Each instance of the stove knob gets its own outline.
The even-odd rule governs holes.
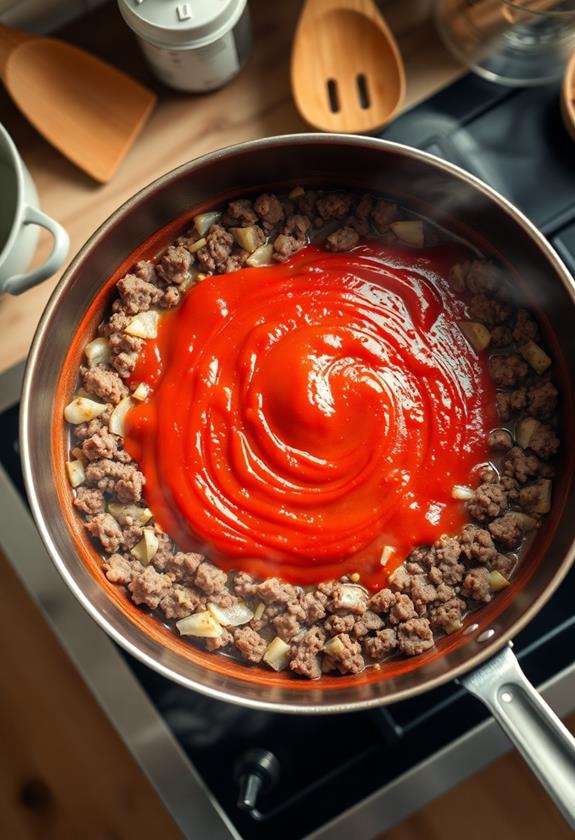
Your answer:
[[[258,798],[261,793],[271,790],[279,780],[280,768],[278,760],[274,754],[267,750],[256,748],[247,751],[239,758],[235,768],[235,774],[240,786],[237,805],[241,810],[255,811]]]

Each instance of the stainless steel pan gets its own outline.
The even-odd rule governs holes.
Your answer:
[[[58,285],[41,320],[29,358],[22,397],[21,444],[25,478],[32,509],[43,540],[64,579],[95,620],[130,653],[173,680],[211,696],[257,708],[296,713],[335,713],[363,709],[403,699],[457,678],[488,707],[532,767],[571,824],[575,827],[575,741],[522,674],[508,643],[542,607],[566,575],[575,554],[570,439],[564,427],[564,466],[555,493],[554,509],[509,589],[467,621],[465,630],[441,642],[433,657],[417,657],[401,666],[364,676],[326,679],[314,684],[239,666],[222,657],[192,652],[162,636],[119,599],[114,600],[79,555],[91,551],[80,526],[74,528],[63,514],[62,499],[55,490],[62,481],[62,466],[56,455],[62,433],[57,397],[62,368],[82,318],[84,330],[91,327],[84,316],[104,281],[148,237],[192,206],[295,183],[343,186],[390,194],[451,230],[455,230],[514,269],[519,296],[546,316],[560,376],[565,425],[571,426],[575,359],[575,283],[558,257],[529,221],[497,193],[456,167],[421,152],[379,140],[335,135],[304,134],[250,142],[210,154],[170,172],[137,194],[106,221],[75,258]]]

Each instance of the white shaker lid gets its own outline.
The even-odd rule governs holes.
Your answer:
[[[133,31],[144,40],[167,46],[180,47],[194,42],[198,46],[213,41],[232,27],[239,18],[246,5],[246,0],[118,0],[119,8],[123,18]]]

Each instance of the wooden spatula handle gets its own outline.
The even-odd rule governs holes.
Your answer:
[[[28,33],[22,32],[0,24],[0,75],[4,75],[4,71],[7,60],[14,49],[21,44],[36,38],[38,36]]]

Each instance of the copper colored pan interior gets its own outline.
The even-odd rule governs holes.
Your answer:
[[[573,556],[573,528],[564,512],[572,493],[573,451],[568,435],[573,426],[573,389],[571,373],[575,359],[571,324],[575,313],[573,285],[558,260],[549,254],[521,218],[517,222],[505,208],[495,206],[467,176],[453,175],[453,167],[382,141],[302,135],[246,145],[177,170],[133,199],[99,230],[67,271],[49,305],[34,344],[27,373],[22,410],[22,438],[25,472],[34,511],[52,556],[69,585],[92,614],[127,650],[175,680],[220,698],[284,711],[338,711],[385,703],[444,682],[495,651],[535,614],[565,574]],[[554,487],[554,506],[510,585],[491,604],[468,616],[463,630],[442,639],[429,653],[413,658],[396,658],[354,677],[324,676],[319,683],[295,679],[288,674],[250,667],[224,656],[205,653],[180,638],[135,605],[102,574],[99,557],[71,503],[71,495],[63,467],[68,445],[61,412],[74,390],[83,347],[92,337],[105,309],[111,288],[136,260],[152,257],[180,232],[193,212],[260,189],[282,191],[282,183],[349,187],[387,193],[476,245],[483,252],[502,260],[512,272],[519,297],[540,316],[555,363],[555,377],[562,396],[562,463]],[[495,631],[490,641],[482,645],[477,637],[488,627]],[[472,625],[479,625],[472,633],[464,632]]]

